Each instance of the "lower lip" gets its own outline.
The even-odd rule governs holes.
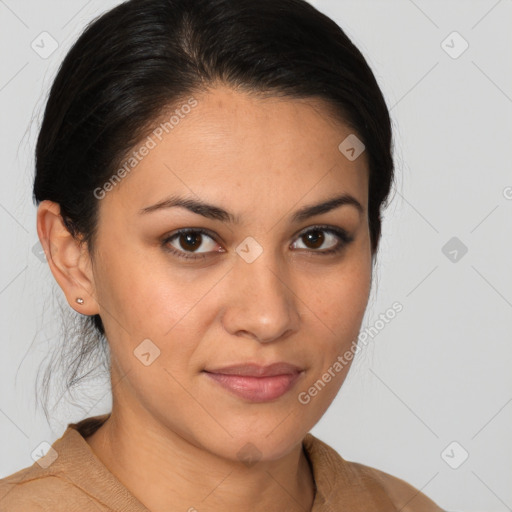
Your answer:
[[[237,396],[244,399],[254,402],[264,402],[274,400],[282,396],[290,390],[294,385],[303,372],[292,374],[288,374],[266,377],[258,377],[222,374],[205,372],[209,377],[217,382],[223,387]]]

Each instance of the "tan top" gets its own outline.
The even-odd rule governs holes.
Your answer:
[[[0,512],[102,512],[106,511],[131,512],[150,512],[109,470],[94,453],[85,439],[90,435],[108,418],[109,413],[69,424],[62,437],[56,440],[46,455],[33,464],[0,480]],[[303,441],[303,447],[312,468],[316,489],[315,498],[311,512],[444,512],[436,504],[405,481],[368,466],[344,460],[335,450],[308,432]]]

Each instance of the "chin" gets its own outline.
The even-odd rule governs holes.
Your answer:
[[[214,442],[212,447],[215,453],[231,460],[245,462],[248,468],[256,462],[271,461],[280,459],[292,451],[302,440],[306,432],[295,430],[292,432],[282,426],[278,426],[281,419],[278,419],[273,427],[260,430],[248,429],[238,432],[230,431],[233,437],[219,442]]]

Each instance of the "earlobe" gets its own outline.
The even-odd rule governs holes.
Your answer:
[[[94,278],[86,245],[73,237],[64,223],[60,211],[60,204],[45,199],[39,205],[37,215],[37,232],[52,274],[63,291],[70,306],[78,312],[85,315],[99,314],[99,310],[95,295]]]

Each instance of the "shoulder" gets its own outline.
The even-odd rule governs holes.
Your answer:
[[[399,478],[378,469],[355,462],[346,461],[354,470],[363,474],[368,478],[376,480],[383,488],[395,506],[402,512],[446,512],[423,493],[407,482]]]
[[[334,501],[349,505],[354,509],[362,510],[361,505],[368,511],[433,512],[446,512],[419,490],[405,481],[388,473],[366,465],[344,459],[336,450],[308,432],[304,440],[304,446],[311,462],[317,488],[328,501]]]
[[[54,441],[47,453],[31,465],[0,479],[0,512],[101,512],[110,510],[103,501],[104,496],[109,494],[112,481],[108,479],[109,473],[94,456],[83,436],[84,430],[87,434],[107,419],[108,414],[84,419],[77,423],[70,423],[61,437]],[[102,494],[97,491],[98,483],[104,485]]]
[[[46,473],[36,464],[22,469],[0,480],[0,512],[65,512],[94,510],[96,512],[103,509],[91,500],[78,488],[71,482],[56,474]]]

